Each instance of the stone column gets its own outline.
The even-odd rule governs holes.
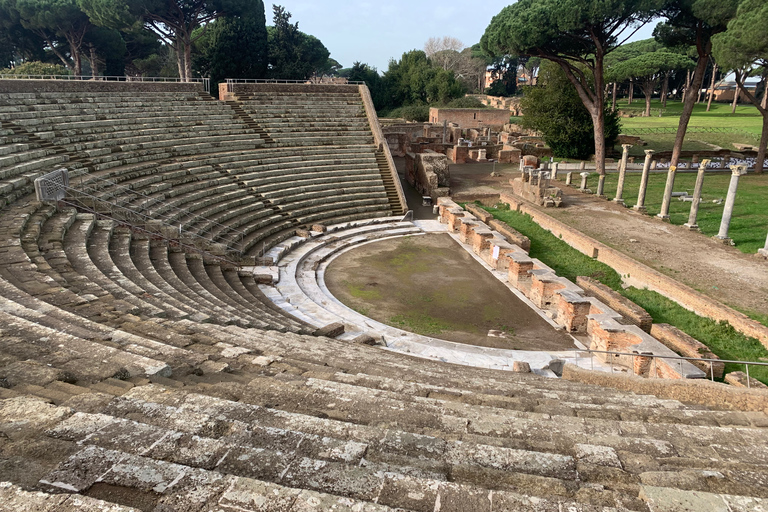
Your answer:
[[[569,187],[572,183],[573,172],[571,171],[570,171],[566,173],[566,178],[565,185],[569,185]]]
[[[652,157],[654,150],[644,150],[645,154],[645,158],[638,195],[637,203],[634,207],[634,209],[641,212],[645,212],[646,208],[644,205],[647,186]]]
[[[628,152],[632,145],[628,144],[622,144],[623,152],[620,165],[617,189],[616,196],[613,200],[618,203],[624,204],[623,197],[623,191],[627,165],[628,156]]]
[[[759,249],[758,251],[758,255],[759,254],[767,258],[768,258],[768,236],[767,236],[765,245],[763,249]]]
[[[584,172],[586,168],[586,162],[581,160],[579,170],[582,172]]]
[[[581,174],[580,172],[581,180],[581,184],[579,188],[579,190],[583,192],[586,191],[587,187],[587,179],[590,174],[589,172],[582,172]]]
[[[732,174],[719,230],[719,233],[714,238],[730,245],[731,240],[728,236],[729,225],[731,220],[738,186],[738,182],[741,175],[746,174],[746,165],[732,165],[731,168]]]
[[[559,166],[558,162],[553,162],[552,165],[552,175],[551,175],[553,180],[557,180],[558,170],[558,166]]]
[[[596,196],[600,198],[604,198],[606,197],[604,193],[604,184],[606,176],[605,174],[600,174],[598,180],[599,178],[598,185],[596,195]]]
[[[698,230],[697,219],[697,214],[700,202],[705,171],[711,160],[705,159],[700,163],[697,176],[688,222],[683,225],[691,230]]]
[[[671,201],[671,197],[674,185],[675,176],[676,172],[676,166],[670,166],[668,172],[664,194],[660,213],[656,216],[663,220],[669,220],[669,210]]]

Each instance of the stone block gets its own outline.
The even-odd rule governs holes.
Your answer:
[[[663,323],[659,324],[653,324],[649,333],[655,338],[663,344],[675,352],[683,356],[692,358],[719,359],[707,346],[673,326]],[[718,362],[689,361],[706,373],[708,378],[711,378],[710,368],[714,374],[714,378],[719,379],[723,377],[724,369],[724,363]]]
[[[493,216],[488,212],[479,206],[475,204],[467,204],[465,209],[469,212],[482,222],[488,224],[493,220]]]
[[[748,387],[756,389],[768,389],[767,385],[753,378],[749,378],[749,387],[747,380],[747,375],[745,372],[737,371],[728,373],[725,377],[725,382],[736,387],[741,387],[745,388]]]
[[[531,371],[530,365],[528,362],[522,361],[514,361],[512,370],[515,372],[522,373],[530,373]]]
[[[650,332],[652,323],[652,318],[644,309],[612,289],[593,279],[583,276],[578,276],[576,282],[577,285],[584,289],[587,294],[595,297],[621,315],[626,322],[636,325],[646,332]]]
[[[523,235],[503,222],[492,218],[488,223],[491,228],[497,231],[501,234],[511,243],[517,245],[525,251],[528,252],[530,249],[530,242],[529,238]]]
[[[340,335],[344,333],[345,329],[344,324],[337,322],[335,322],[320,328],[313,332],[313,336],[322,336],[326,337],[335,338]]]

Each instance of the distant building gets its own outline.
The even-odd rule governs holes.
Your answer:
[[[716,85],[714,95],[714,101],[723,102],[731,102],[733,101],[737,85],[735,81],[729,81],[727,82],[722,82],[718,85]],[[754,82],[755,83],[746,83],[744,88],[754,95],[756,92],[758,83]],[[747,102],[749,101],[743,90],[739,93],[739,102]],[[708,93],[708,90],[704,91]]]
[[[504,125],[509,123],[510,113],[508,110],[503,110],[490,108],[486,109],[463,109],[439,108],[431,107],[429,113],[429,122],[434,124],[451,123],[455,123],[462,128],[480,128],[491,127],[498,130]]]

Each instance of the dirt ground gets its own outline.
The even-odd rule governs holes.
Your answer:
[[[565,208],[546,209],[546,213],[594,238],[675,279],[723,303],[742,311],[768,315],[768,261],[752,255],[743,254],[734,247],[726,246],[698,232],[692,232],[681,226],[672,225],[654,217],[641,214],[612,202],[583,194],[559,181],[557,186],[563,190]],[[495,169],[501,177],[491,177],[487,164],[450,165],[452,195],[471,197],[475,194],[483,195],[491,190],[512,192],[508,180],[519,175],[518,169],[507,166]]]
[[[680,226],[672,225],[654,217],[641,214],[612,202],[583,194],[561,183],[559,187],[563,189],[565,208],[547,209],[546,213],[596,239],[627,254],[637,260],[709,296],[737,309],[768,315],[768,262],[753,255],[748,255],[703,235]]]
[[[333,295],[349,307],[380,322],[413,332],[451,341],[489,347],[528,350],[560,350],[573,347],[572,338],[554,329],[478,263],[447,234],[431,234],[373,242],[347,252],[332,261],[325,274],[326,284]]]

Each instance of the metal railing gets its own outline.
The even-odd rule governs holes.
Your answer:
[[[234,93],[234,84],[289,84],[312,85],[362,85],[366,83],[363,81],[346,81],[342,82],[328,81],[324,81],[320,79],[294,80],[282,79],[226,79],[227,89],[227,93]]]
[[[580,358],[580,354],[585,352],[590,355],[593,370],[595,354],[602,354],[614,356],[625,356],[647,358],[652,358],[652,363],[654,366],[654,371],[648,373],[655,378],[657,373],[656,359],[668,359],[678,361],[679,372],[682,378],[687,378],[682,369],[682,362],[685,361],[695,365],[694,362],[700,362],[709,363],[709,376],[711,381],[714,381],[714,373],[713,368],[715,363],[732,364],[744,365],[747,378],[747,387],[751,389],[751,378],[749,372],[749,366],[761,366],[768,367],[768,362],[758,362],[731,360],[703,358],[697,358],[681,356],[667,356],[650,353],[632,353],[586,349],[573,349],[577,363]],[[614,371],[614,364],[612,358],[608,358],[612,374]]]
[[[110,180],[91,176],[88,183],[83,184],[81,175],[79,188],[71,184],[51,183],[53,187],[63,190],[70,200],[63,198],[60,202],[97,215],[123,223],[168,240],[176,241],[185,247],[197,247],[197,250],[218,258],[209,248],[216,244],[224,249],[225,254],[242,254],[237,248],[203,235],[217,227],[222,228],[222,232],[228,232],[234,235],[236,242],[242,243],[245,237],[245,232],[235,229],[184,209],[173,206],[168,207],[163,213],[152,212],[148,209],[164,203],[165,198],[147,196]],[[177,218],[186,218],[187,223],[194,221],[203,223],[206,227],[202,232],[185,231],[182,224],[178,224],[178,232],[175,228]],[[114,203],[114,192],[133,197],[130,201],[140,201],[140,209],[134,209]],[[163,229],[151,230],[146,227],[159,222]],[[107,191],[113,192],[108,198],[101,197],[97,194]],[[182,243],[183,238],[190,239],[193,245]],[[170,237],[164,233],[172,230],[176,236]],[[140,224],[146,226],[141,229]]]
[[[75,81],[100,81],[123,82],[151,82],[184,83],[202,83],[206,92],[210,92],[210,78],[205,77],[201,78],[192,78],[184,80],[178,77],[155,77],[133,76],[106,76],[66,75],[44,74],[40,75],[24,74],[0,74],[0,80],[11,80],[15,79],[26,80],[52,80]]]
[[[169,237],[159,232],[152,231],[144,227],[139,226],[123,220],[116,219],[107,214],[88,207],[84,205],[68,201],[65,199],[57,202],[57,209],[62,204],[73,208],[78,211],[81,211],[92,214],[96,217],[105,220],[111,220],[128,227],[131,231],[141,233],[145,235],[149,238],[153,238],[157,240],[163,240],[171,246],[179,247],[186,252],[196,253],[208,258],[220,264],[225,263],[239,268],[243,265],[236,261],[229,259],[225,256],[215,254],[198,246],[186,243],[181,239]]]

